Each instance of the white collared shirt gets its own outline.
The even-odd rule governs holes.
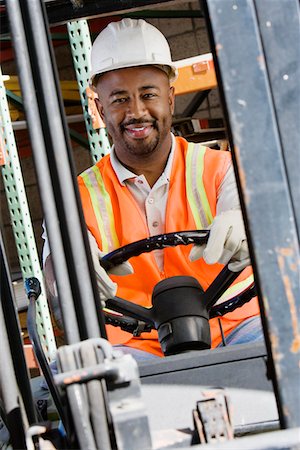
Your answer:
[[[169,188],[170,178],[176,143],[174,136],[172,134],[172,142],[171,149],[164,171],[155,183],[152,188],[150,186],[144,175],[137,175],[122,165],[120,161],[118,160],[113,147],[110,154],[111,163],[114,170],[120,183],[121,184],[127,187],[136,201],[146,221],[150,236],[165,233],[165,214]],[[159,250],[154,250],[154,256],[161,271],[163,268],[163,251]]]

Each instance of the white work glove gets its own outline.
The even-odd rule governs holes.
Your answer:
[[[209,238],[206,245],[198,246],[194,246],[191,251],[189,257],[191,261],[194,261],[202,257],[203,257],[207,264],[211,264],[220,263],[225,265],[230,261],[228,267],[232,272],[237,272],[243,269],[247,266],[251,264],[249,254],[243,219],[242,214],[240,210],[229,210],[215,217],[211,225]]]
[[[105,302],[108,298],[111,298],[115,296],[117,291],[117,283],[113,282],[110,278],[105,270],[100,264],[100,259],[106,254],[100,250],[94,237],[88,229],[88,235],[91,253],[96,276],[97,283],[100,299],[104,308]],[[127,275],[133,273],[133,269],[131,264],[127,261],[110,270],[109,273],[116,275]]]

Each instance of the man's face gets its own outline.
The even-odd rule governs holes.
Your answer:
[[[116,152],[121,161],[126,163],[128,157],[135,158],[152,154],[157,151],[170,151],[170,129],[172,121],[172,115],[174,108],[174,89],[170,87],[167,75],[160,69],[149,66],[143,66],[112,71],[101,76],[97,85],[97,91],[99,99],[97,106],[100,114],[114,143]]]

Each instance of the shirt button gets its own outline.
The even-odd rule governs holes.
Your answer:
[[[140,179],[139,179],[136,181],[140,184],[143,184],[143,181]]]
[[[149,204],[153,204],[154,203],[154,199],[153,198],[149,198],[148,201]]]
[[[159,222],[158,221],[154,221],[152,224],[153,227],[158,227],[159,226]]]

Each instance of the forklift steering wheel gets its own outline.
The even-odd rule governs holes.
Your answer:
[[[107,300],[106,304],[108,308],[136,320],[141,331],[149,331],[155,327],[161,336],[160,342],[164,341],[166,331],[172,322],[174,328],[177,320],[181,319],[178,329],[180,329],[188,314],[193,318],[198,317],[206,321],[208,326],[208,319],[228,313],[250,301],[256,294],[254,283],[237,296],[219,305],[213,306],[241,272],[231,272],[226,265],[205,292],[194,277],[179,276],[166,279],[159,282],[154,289],[152,302],[153,308],[145,308],[126,300],[117,297]],[[209,230],[192,230],[158,235],[134,242],[118,249],[104,256],[101,260],[101,264],[104,269],[108,270],[126,261],[134,256],[138,256],[143,253],[174,246],[195,244],[202,245],[207,242],[209,235]],[[132,332],[132,320],[129,326],[128,317],[122,323],[122,317],[114,317],[106,322],[120,327],[126,331]],[[178,289],[184,287],[186,290],[184,296],[184,301],[173,301],[177,295]],[[182,345],[175,345],[177,351]],[[140,322],[146,324],[143,329]],[[207,336],[202,340],[207,341]],[[109,319],[109,313],[105,317]],[[190,328],[190,323],[186,328]]]
[[[206,244],[209,236],[209,230],[192,230],[190,231],[183,231],[158,235],[143,239],[129,244],[119,248],[105,255],[101,260],[101,266],[107,271],[116,266],[126,261],[134,256],[138,256],[143,253],[152,251],[158,249],[163,249],[169,247],[174,247],[180,245],[187,245],[194,244],[201,245]]]

